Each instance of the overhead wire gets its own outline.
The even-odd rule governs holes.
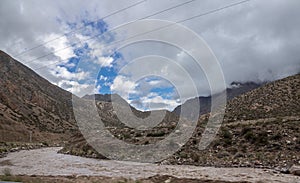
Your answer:
[[[253,0],[244,0],[242,1],[241,1],[234,3],[218,8],[195,15],[191,17],[174,22],[171,23],[167,25],[156,28],[152,30],[148,31],[138,34],[135,35],[125,39],[126,40],[122,40],[114,41],[108,44],[109,45],[117,44],[117,43],[126,41],[133,38],[141,36],[147,34],[164,29],[175,25],[179,23],[182,23],[187,21],[205,16],[211,14],[227,9],[232,7],[237,6],[241,4],[248,2]],[[43,69],[49,66],[49,65],[45,65],[47,66],[38,67],[40,68],[36,68],[33,70],[38,70]],[[61,60],[52,64],[51,65],[56,64],[60,62],[69,60],[70,58],[62,60]],[[45,55],[47,56],[42,56],[45,57],[50,55]]]
[[[29,63],[30,63],[45,57],[52,55],[56,53],[64,50],[68,48],[73,47],[83,42],[85,42],[93,39],[100,36],[106,33],[114,31],[129,24],[149,18],[165,12],[179,7],[195,1],[197,0],[190,0],[168,8],[157,12],[146,16],[142,18],[137,19],[131,22],[126,23],[118,27],[116,27],[105,32],[97,34],[91,37],[86,39],[72,44],[57,50],[53,51],[49,53],[36,58],[30,60],[22,63],[26,64]]]
[[[17,54],[18,55],[13,55],[13,57],[17,57],[22,55],[26,53],[41,47],[48,44],[49,43],[60,39],[64,37],[72,34],[76,32],[85,28],[87,26],[85,25],[82,26],[64,34],[60,36],[58,36],[54,38],[44,42],[43,43],[30,48]],[[109,14],[99,19],[90,22],[97,22],[105,19],[117,14],[134,7],[143,3],[147,1],[148,0],[142,0],[121,9],[117,10],[112,13]]]

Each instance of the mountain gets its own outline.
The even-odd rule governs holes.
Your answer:
[[[199,150],[198,146],[209,117],[210,113],[205,114],[200,117],[196,128],[193,135],[185,145],[177,152],[161,163],[166,164],[188,164],[204,166],[247,167],[257,167],[274,168],[280,171],[288,169],[292,164],[299,164],[300,158],[300,137],[299,133],[300,129],[300,102],[299,94],[300,74],[269,83],[240,95],[228,101],[224,121],[218,133],[212,143],[204,150]],[[128,143],[143,145],[155,143],[165,138],[172,132],[177,124],[178,118],[171,114],[166,115],[170,118],[165,118],[163,122],[156,127],[150,130],[138,130],[126,127],[126,126],[110,128],[111,133],[116,137]],[[73,137],[65,148],[60,152],[83,156],[99,158],[104,158],[101,154],[97,153],[84,139],[82,136],[78,135]],[[113,114],[113,110],[110,102],[99,102],[103,105]],[[117,121],[119,119],[112,117]]]
[[[242,94],[257,88],[263,85],[264,84],[260,84],[252,82],[247,82],[243,83],[239,82],[232,82],[231,85],[231,87],[226,89],[227,99],[228,100],[230,100]],[[195,101],[195,100],[199,100],[200,104],[200,109],[199,114],[201,115],[209,113],[211,109],[211,96],[206,96],[208,97],[202,96],[200,96],[200,97],[192,99],[187,100],[184,104],[177,106],[173,111],[174,114],[180,115],[180,112],[183,105],[189,109],[189,111],[194,111],[192,103],[193,105]]]
[[[121,97],[119,95],[115,94],[96,94],[94,95],[86,95],[81,98],[88,100],[93,100],[105,102],[112,102],[112,98],[116,97],[115,98]]]
[[[217,135],[212,143],[206,150],[200,151],[197,146],[200,140],[210,114],[203,115],[199,120],[199,123],[193,137],[190,140],[179,152],[166,161],[169,163],[178,164],[189,164],[211,166],[225,166],[248,167],[262,167],[273,168],[285,170],[294,164],[300,164],[300,133],[300,95],[299,91],[300,85],[300,73],[286,78],[269,83],[234,98],[227,103],[224,121]]]
[[[246,120],[259,119],[266,118],[292,116],[296,116],[300,115],[300,94],[299,90],[300,86],[300,73],[268,84],[260,88],[255,89],[233,99],[229,102],[226,108],[226,113],[225,120],[229,122],[240,120]]]
[[[27,67],[23,65],[2,51],[0,51],[0,116],[0,141],[7,142],[13,142],[17,141],[22,142],[28,142],[30,139],[30,133],[34,142],[51,141],[59,141],[66,140],[77,129],[72,110],[71,93],[68,92],[52,84]]]
[[[223,123],[215,139],[206,150],[199,150],[198,145],[211,113],[206,113],[199,118],[197,126],[188,142],[176,153],[162,163],[181,164],[189,164],[207,166],[222,166],[284,168],[300,163],[300,133],[300,95],[299,91],[300,85],[300,73],[286,78],[263,85],[257,88],[256,84],[248,83],[244,88],[241,83],[232,83],[235,87],[227,90],[229,99],[226,110]],[[86,141],[78,129],[73,112],[71,99],[72,94],[52,84],[38,75],[30,69],[15,60],[5,53],[0,51],[0,142],[28,142],[31,133],[33,142],[55,142],[69,141],[61,152],[83,156],[104,158],[101,154],[97,153]],[[129,106],[126,101],[117,95],[97,95],[78,98],[78,102],[91,102],[91,98],[96,98],[95,103],[97,107],[97,111],[105,126],[115,137],[128,143],[143,145],[155,143],[164,139],[176,128],[179,117],[175,112],[161,111],[141,112],[130,106],[128,107],[137,117],[146,118],[151,112],[166,112],[165,116],[159,124],[151,129],[135,129],[122,123],[116,114],[116,108],[125,116],[125,122],[132,122],[129,113],[124,109]],[[171,146],[178,146],[175,141]]]
[[[136,109],[126,102],[123,98],[116,94],[112,95],[106,95],[96,94],[94,95],[84,96],[81,102],[94,100],[98,110],[98,114],[103,122],[106,129],[117,138],[126,142],[131,143],[133,142],[139,144],[147,144],[157,142],[161,137],[165,135],[169,128],[175,129],[178,120],[178,116],[166,110],[148,111],[140,111]],[[104,156],[95,151],[91,145],[87,142],[84,136],[80,133],[76,133],[69,141],[66,145],[60,152],[63,153],[82,156],[98,158],[105,158]],[[150,117],[148,116],[153,113],[157,113],[152,116],[157,116],[161,113],[164,114],[158,123],[155,127],[149,130],[143,128],[140,119],[145,119],[144,123],[149,124],[145,118]],[[131,122],[131,124],[137,124],[137,127],[142,129],[135,129],[123,123],[124,122]],[[131,117],[129,114],[133,113],[133,116],[137,117],[137,120]],[[93,125],[92,125],[94,130],[97,124]],[[130,111],[126,110],[125,107],[129,109]]]

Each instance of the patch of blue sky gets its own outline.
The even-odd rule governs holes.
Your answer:
[[[160,96],[165,99],[173,99],[174,93],[175,92],[176,92],[175,88],[173,86],[171,87],[166,87],[162,88],[162,87],[157,88],[153,88],[149,91],[152,93],[154,93],[158,95],[159,96]]]
[[[114,79],[117,75],[117,73],[113,67],[111,68],[107,67],[103,67],[101,68],[100,69],[97,78],[97,82],[96,80],[97,85],[100,85],[100,88],[99,93],[104,94],[110,94],[111,92],[110,88],[110,84],[112,83]],[[107,78],[104,80],[105,79],[101,79],[101,75],[103,78]]]
[[[116,51],[112,50],[112,54],[105,54],[101,57],[109,57],[113,58],[114,62],[113,63],[113,67],[102,67],[95,62],[97,58],[90,55],[91,49],[87,43],[83,43],[72,46],[75,56],[69,59],[67,63],[61,64],[58,66],[64,67],[70,72],[83,71],[93,73],[92,77],[88,78],[82,82],[88,83],[90,84],[94,82],[96,86],[100,85],[101,90],[100,88],[99,92],[104,94],[111,93],[110,88],[110,83],[112,83],[114,79],[117,75],[117,71],[115,66],[117,61],[122,59],[122,54]],[[108,32],[108,24],[102,20],[96,21],[92,21],[84,19],[79,22],[66,22],[66,24],[70,30],[76,30],[76,33],[84,36],[89,37],[97,41],[101,44],[108,45],[114,41],[114,33]],[[100,80],[101,75],[108,79],[104,80]],[[77,29],[84,25],[86,27],[83,29]],[[96,35],[99,36],[92,37]]]
[[[138,86],[136,89],[137,92],[135,93],[130,94],[128,99],[131,100],[137,100],[141,98],[142,97],[146,97],[150,99],[154,98],[158,96],[162,97],[164,99],[174,99],[174,94],[176,91],[174,87],[169,85],[170,86],[152,86],[148,92],[146,93],[143,92],[145,91],[140,91],[141,88]]]
[[[104,56],[113,58],[114,62],[111,64],[114,66],[110,67],[103,67],[99,68],[99,71],[97,77],[97,82],[96,80],[97,85],[100,85],[100,88],[99,93],[104,94],[111,94],[110,86],[113,82],[113,80],[117,77],[118,73],[118,67],[116,67],[118,61],[122,60],[123,58],[122,54],[120,52],[114,51],[113,54],[109,55],[104,55]],[[101,79],[101,75],[102,77],[107,79]]]
[[[76,67],[80,61],[84,59],[88,59],[88,53],[90,50],[87,44],[85,43],[82,47],[78,47],[73,49],[73,51],[76,56],[69,59],[67,63],[61,64],[59,64],[59,66],[64,67],[70,72],[76,72]]]

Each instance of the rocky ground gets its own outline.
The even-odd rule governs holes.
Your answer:
[[[281,118],[270,118],[258,120],[241,121],[233,123],[223,124],[216,138],[207,149],[203,151],[199,151],[198,146],[205,124],[199,124],[192,138],[182,147],[180,151],[176,153],[168,159],[160,163],[171,164],[224,167],[245,167],[270,168],[286,172],[291,166],[300,164],[300,144],[299,127],[300,117],[285,117]],[[111,128],[110,130],[116,137],[129,143],[133,143],[143,145],[156,142],[166,137],[173,130],[172,126],[162,126],[147,132],[142,132],[127,128]],[[81,136],[75,136],[72,144],[69,144],[59,152],[95,158],[104,158],[101,154],[97,153]]]
[[[180,150],[168,159],[160,163],[165,164],[209,166],[220,167],[243,167],[270,168],[288,173],[288,169],[293,165],[300,165],[300,124],[300,94],[298,90],[300,86],[300,74],[273,82],[234,98],[227,103],[224,119],[221,127],[216,137],[207,149],[201,151],[197,148],[203,133],[206,126],[210,113],[201,116],[192,137]],[[106,102],[97,102],[99,109],[99,113],[108,130],[117,138],[128,143],[143,145],[152,144],[157,142],[165,138],[175,130],[178,120],[171,112],[158,126],[150,130],[137,130],[116,124],[121,123],[115,115],[111,104]],[[103,158],[103,156],[94,150],[86,141],[79,132],[70,141],[61,152],[63,153],[96,158]]]
[[[278,171],[267,169],[243,168],[223,168],[205,167],[181,165],[161,165],[145,163],[127,162],[107,160],[97,160],[93,159],[61,154],[56,153],[61,148],[42,148],[44,149],[26,150],[7,154],[7,157],[0,159],[0,180],[4,180],[30,182],[120,182],[142,182],[146,183],[171,182],[181,183],[186,182],[210,182],[214,183],[229,182],[258,182],[262,183],[277,182],[297,183],[300,182],[300,177],[287,174],[282,174]]]
[[[56,143],[49,143],[45,142],[41,143],[31,143],[13,142],[0,142],[0,158],[1,158],[5,157],[8,153],[21,151],[22,150],[30,150],[43,148],[50,147],[57,147],[62,146],[62,144]]]
[[[15,181],[27,183],[42,183],[40,182],[47,183],[165,183],[163,182],[170,183],[247,183],[247,181],[243,181],[233,182],[213,180],[198,179],[194,179],[178,178],[170,176],[155,176],[144,179],[137,180],[133,180],[124,178],[117,178],[103,177],[81,176],[77,177],[71,176],[21,176],[1,176],[0,174],[0,180],[7,181]]]

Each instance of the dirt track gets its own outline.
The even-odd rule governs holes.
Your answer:
[[[222,168],[204,167],[188,166],[160,165],[143,163],[125,162],[106,160],[97,160],[55,153],[61,148],[45,148],[35,150],[15,152],[8,154],[8,156],[0,159],[0,173],[2,174],[4,169],[8,167],[13,175],[27,175],[50,176],[93,176],[114,177],[112,178],[122,177],[135,180],[149,177],[157,175],[168,175],[180,178],[206,179],[211,180],[236,181],[263,182],[277,182],[298,183],[300,182],[300,178],[292,175],[280,174],[271,170],[244,168]]]

